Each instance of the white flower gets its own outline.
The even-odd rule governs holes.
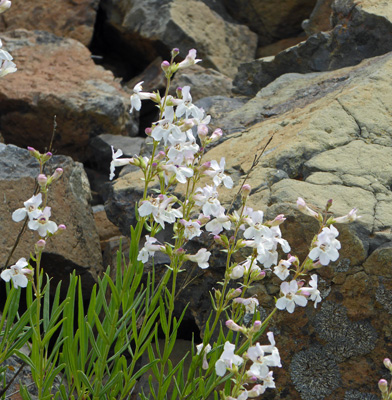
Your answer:
[[[229,230],[231,226],[231,224],[230,220],[228,216],[224,215],[224,209],[222,206],[221,210],[222,212],[213,219],[207,223],[205,227],[206,231],[210,232],[215,235],[219,234],[223,229]]]
[[[357,216],[356,211],[357,213],[357,208],[353,208],[347,215],[341,217],[333,218],[333,223],[346,223],[353,222],[358,219],[362,217],[361,216]]]
[[[231,369],[233,365],[239,366],[244,362],[243,358],[239,356],[234,354],[235,345],[228,342],[227,340],[224,346],[224,350],[219,359],[215,365],[215,370],[217,375],[222,377],[226,374],[226,369]]]
[[[49,207],[45,207],[45,208],[39,216],[34,220],[30,220],[28,223],[28,227],[32,230],[37,230],[39,235],[42,237],[46,237],[48,233],[54,234],[57,230],[58,228],[56,223],[52,221],[49,220],[49,219],[51,215],[51,208]]]
[[[258,343],[254,346],[250,347],[247,352],[249,358],[253,363],[249,370],[251,375],[256,377],[261,380],[267,376],[269,372],[269,367],[281,367],[281,362],[279,352],[275,345],[274,337],[272,332],[268,332],[267,336],[270,342],[270,345],[263,345],[263,346]]]
[[[155,94],[147,92],[142,92],[142,87],[143,81],[142,81],[138,83],[137,83],[133,89],[134,95],[133,93],[130,99],[131,99],[131,108],[130,113],[132,113],[133,109],[140,111],[141,107],[141,100],[152,99],[153,99],[157,96]]]
[[[299,197],[298,196],[297,202],[297,206],[300,211],[306,215],[311,216],[317,219],[319,219],[319,213],[315,211],[308,207],[306,203],[303,198]]]
[[[329,264],[330,261],[336,261],[339,257],[338,251],[341,247],[340,242],[336,238],[339,234],[336,228],[332,225],[330,225],[330,228],[326,227],[322,229],[322,232],[318,235],[317,240],[315,243],[317,245],[309,252],[309,258],[313,260],[313,261],[319,259],[320,263],[325,266]]]
[[[194,154],[199,151],[199,146],[194,142],[182,142],[178,141],[178,142],[172,145],[169,150],[167,154],[169,160],[174,164],[180,165],[186,163],[187,165],[191,164],[194,159]]]
[[[255,298],[253,297],[245,299],[246,298],[235,298],[233,301],[237,303],[239,303],[245,306],[245,309],[246,313],[254,314],[256,308],[259,304],[259,301]]]
[[[213,216],[217,217],[224,213],[224,209],[221,205],[218,199],[218,193],[215,186],[206,185],[204,188],[197,188],[194,196],[195,204],[202,207],[203,214],[207,216]]]
[[[42,202],[42,194],[40,193],[37,195],[35,195],[25,202],[24,203],[25,208],[20,208],[14,211],[12,215],[12,220],[16,222],[20,222],[21,221],[27,216],[28,216],[30,220],[33,219],[37,218],[41,214],[41,210],[38,209]]]
[[[206,370],[208,369],[207,355],[211,350],[212,349],[210,344],[208,344],[203,348],[203,343],[196,345],[197,351],[197,355],[201,354],[202,350],[203,352],[203,359],[202,368]]]
[[[156,198],[150,198],[150,200],[145,200],[139,208],[138,211],[140,216],[143,217],[150,215],[152,215],[155,221],[165,228],[165,222],[171,224],[175,222],[176,218],[182,218],[182,212],[178,209],[171,209],[171,203],[175,201],[173,198],[164,195],[160,195]]]
[[[276,303],[276,307],[281,310],[287,309],[288,313],[293,313],[296,305],[300,306],[305,307],[307,303],[307,300],[305,296],[303,296],[299,290],[297,281],[293,279],[290,283],[286,282],[282,282],[280,289],[284,296],[279,298]]]
[[[253,257],[248,257],[246,261],[240,264],[236,265],[233,269],[230,274],[230,278],[233,279],[238,279],[243,277],[245,273],[254,271],[261,272],[261,270],[257,265],[257,261],[253,259],[251,258]]]
[[[24,268],[29,265],[28,264],[25,258],[22,258],[17,261],[15,265],[11,265],[10,269],[3,270],[0,276],[3,280],[7,282],[12,279],[15,288],[22,287],[26,287],[28,283],[28,279],[26,276],[27,274],[31,274],[34,272],[28,268]]]
[[[202,248],[194,255],[188,255],[187,257],[190,261],[197,262],[199,267],[203,269],[205,269],[209,267],[208,261],[211,254],[212,253],[208,251],[204,248]]]
[[[151,136],[155,140],[159,142],[163,139],[165,147],[167,145],[167,141],[177,141],[186,140],[186,134],[176,125],[172,123],[172,119],[165,118],[165,119],[158,121],[153,127],[152,131]]]
[[[160,251],[164,249],[166,247],[162,245],[155,244],[153,243],[157,242],[157,239],[148,235],[146,235],[146,241],[144,246],[140,251],[138,255],[137,260],[142,262],[145,263],[147,262],[149,257],[154,255],[156,251]]]
[[[189,50],[188,54],[184,60],[178,64],[178,67],[179,69],[188,67],[193,65],[203,60],[199,59],[196,59],[196,50],[194,49],[190,49],[192,50]]]
[[[122,150],[120,149],[119,149],[115,152],[114,153],[114,148],[115,147],[111,146],[112,154],[112,160],[110,164],[110,174],[109,179],[111,180],[114,178],[115,174],[115,167],[124,166],[128,164],[132,164],[134,163],[134,159],[133,158],[129,158],[119,159],[123,154]]]
[[[317,303],[321,302],[322,299],[320,295],[320,292],[317,288],[318,284],[317,279],[318,281],[318,277],[316,274],[312,274],[314,275],[311,275],[311,279],[309,282],[310,287],[304,287],[300,288],[300,292],[304,294],[305,295],[309,296],[310,300],[314,301],[314,307],[317,308]]]
[[[185,228],[184,231],[184,236],[187,240],[191,240],[192,238],[200,236],[202,233],[201,228],[200,230],[201,225],[200,225],[199,221],[192,221],[180,220],[180,221]]]
[[[13,61],[6,60],[3,62],[2,63],[0,59],[0,77],[2,77],[10,73],[16,72],[17,70],[15,63],[11,62]]]
[[[192,103],[192,98],[190,92],[190,87],[185,85],[182,89],[182,99],[176,101],[177,104],[176,113],[177,118],[181,118],[184,114],[186,120],[192,116],[197,120],[200,121],[204,118],[204,110],[199,108]]]
[[[11,1],[9,0],[1,0],[0,3],[0,13],[2,13],[11,7]]]
[[[293,262],[297,259],[295,258],[297,257],[291,256],[287,259],[289,260],[280,260],[278,265],[274,268],[274,272],[281,280],[285,280],[289,275],[289,269],[292,263]]]
[[[183,184],[187,183],[187,179],[191,177],[192,177],[194,172],[192,168],[180,166],[172,164],[165,164],[167,165],[162,165],[161,167],[165,174],[165,182],[167,185],[169,181],[169,177],[174,173],[178,182]]]
[[[211,162],[210,169],[204,172],[204,174],[212,177],[214,185],[217,187],[223,182],[224,186],[230,190],[233,186],[233,182],[231,177],[224,174],[225,162],[225,158],[223,157],[222,157],[219,166],[216,160],[212,160]]]

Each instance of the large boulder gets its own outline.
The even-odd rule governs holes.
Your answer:
[[[45,172],[49,174],[53,172],[55,168],[61,167],[64,171],[62,178],[50,187],[48,199],[48,204],[51,208],[52,215],[51,219],[58,224],[65,224],[67,229],[48,240],[42,258],[42,265],[45,272],[57,282],[61,280],[66,281],[74,269],[81,276],[86,295],[90,294],[93,285],[97,282],[97,278],[102,272],[102,257],[99,239],[90,203],[91,196],[89,184],[82,165],[65,156],[54,156],[46,166]],[[31,157],[28,151],[12,145],[0,144],[0,183],[3,199],[0,204],[0,262],[2,266],[9,266],[15,263],[21,257],[29,258],[30,252],[34,252],[34,245],[39,238],[36,231],[25,230],[8,265],[6,261],[19,233],[23,227],[23,222],[15,223],[11,218],[13,211],[22,207],[24,202],[34,194],[36,178],[39,173],[39,165],[36,159]]]
[[[376,382],[384,374],[382,360],[392,353],[392,330],[390,301],[392,297],[392,280],[388,267],[392,262],[391,241],[392,215],[391,200],[392,172],[389,161],[392,156],[392,118],[389,112],[392,106],[392,96],[389,89],[392,82],[392,52],[337,71],[306,74],[285,74],[259,92],[256,97],[227,115],[226,126],[237,124],[223,142],[210,150],[206,158],[219,160],[225,156],[227,169],[237,186],[232,192],[222,190],[222,200],[228,205],[253,162],[255,154],[259,154],[271,137],[271,142],[247,181],[252,188],[248,206],[265,211],[267,220],[283,212],[288,218],[282,226],[283,236],[291,243],[292,253],[303,259],[307,255],[309,244],[319,228],[316,220],[301,214],[296,208],[296,199],[301,195],[308,203],[323,209],[328,199],[333,198],[332,212],[339,217],[356,206],[362,218],[350,225],[337,225],[342,246],[339,259],[328,266],[317,270],[323,302],[317,307],[297,308],[293,315],[279,311],[271,328],[281,353],[283,367],[275,372],[278,395],[273,391],[265,394],[266,399],[283,399],[320,400],[373,398],[378,392]],[[189,311],[201,328],[209,311],[209,306],[197,288],[201,280],[213,287],[218,276],[223,273],[221,255],[213,255],[211,267],[201,273],[196,270],[195,286],[189,285],[182,293],[183,303],[190,302]],[[133,215],[135,203],[141,191],[140,174],[132,172],[120,176],[114,184],[111,201],[107,206],[122,224],[124,215]],[[280,279],[272,277],[272,281],[263,281],[253,286],[251,293],[259,299],[262,314],[272,310],[274,306],[274,297],[278,295]],[[201,237],[198,244],[209,245],[207,237]],[[129,225],[133,219],[127,216]]]
[[[11,143],[21,147],[34,146],[42,151],[49,146],[53,129],[53,120],[56,115],[57,127],[53,145],[57,152],[68,155],[79,161],[85,161],[85,152],[90,139],[100,134],[107,133],[132,136],[137,134],[138,126],[129,113],[130,102],[129,97],[121,88],[120,84],[114,80],[113,74],[94,64],[89,50],[77,40],[61,38],[50,33],[42,31],[15,30],[1,36],[5,47],[13,55],[18,71],[2,80],[0,91],[0,129],[6,143]]]
[[[336,0],[333,5],[332,25],[333,29],[327,32],[320,32],[309,37],[306,41],[285,50],[273,57],[263,58],[245,63],[241,65],[233,83],[235,92],[244,95],[253,96],[261,89],[283,74],[294,72],[303,74],[318,71],[328,71],[358,64],[364,59],[384,54],[392,50],[392,42],[384,39],[392,36],[392,8],[389,2],[375,2],[371,0],[365,0],[358,3],[353,0]]]
[[[108,34],[115,32],[118,38],[117,42],[123,46],[123,51],[118,47],[118,51],[130,52],[134,54],[134,61],[145,58],[150,62],[159,55],[167,58],[172,48],[179,48],[183,58],[190,48],[197,48],[199,58],[203,59],[203,66],[213,68],[229,76],[234,76],[240,63],[253,58],[255,54],[257,43],[257,35],[250,31],[248,27],[227,21],[200,0],[142,0],[137,1],[121,0],[117,1],[109,0],[103,0],[101,4],[107,16]],[[112,41],[112,45],[116,46],[116,41]]]
[[[21,28],[29,30],[42,30],[50,32],[58,36],[69,37],[79,41],[85,45],[89,45],[92,39],[94,26],[99,0],[78,0],[77,2],[70,0],[63,1],[41,0],[36,0],[32,1],[16,1],[12,2],[12,6],[6,13],[2,14],[0,21],[0,31],[19,29]]]
[[[316,3],[316,0],[277,0],[273,1],[267,0],[223,0],[223,2],[232,16],[238,21],[247,25],[250,29],[258,34],[259,40],[259,45],[264,45],[269,44],[280,39],[296,36],[302,32],[301,24],[303,20],[309,17]]]

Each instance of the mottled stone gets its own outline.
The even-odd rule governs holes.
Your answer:
[[[2,82],[0,90],[0,128],[5,141],[22,147],[33,146],[42,151],[49,146],[53,129],[53,120],[56,115],[57,125],[53,145],[57,152],[68,155],[79,161],[86,161],[85,152],[90,138],[103,133],[122,135],[136,135],[138,130],[137,124],[129,114],[130,103],[129,96],[123,92],[119,83],[115,81],[112,73],[94,64],[89,51],[84,45],[72,39],[65,39],[43,31],[35,31],[17,30],[0,36],[5,46],[13,55],[18,69],[16,73],[8,75]]]
[[[277,40],[295,36],[302,31],[301,24],[304,19],[309,17],[317,0],[276,0],[272,2],[268,0],[222,0],[233,17],[238,21],[247,25],[252,30],[258,34],[260,44],[269,44]]]
[[[203,66],[207,68],[214,68],[230,77],[234,76],[240,63],[254,57],[257,43],[257,36],[245,26],[227,21],[201,1],[197,0],[150,0],[134,1],[122,0],[118,1],[104,0],[101,4],[107,15],[107,23],[118,35],[123,43],[128,43],[134,52],[145,55],[150,63],[158,56],[167,57],[172,48],[180,48],[181,57],[185,57],[189,49],[197,48],[199,58],[203,59]]]
[[[307,40],[276,55],[275,57],[250,61],[241,65],[233,83],[235,92],[243,95],[254,96],[258,91],[283,74],[291,72],[303,73],[334,70],[356,64],[367,58],[374,57],[392,51],[392,43],[384,38],[392,36],[392,12],[391,5],[386,2],[376,2],[368,0],[356,4],[354,0],[342,0],[334,2],[333,29],[329,32],[320,32],[311,36]]]
[[[65,156],[54,156],[46,166],[46,173],[53,173],[54,169],[60,167],[64,170],[63,177],[49,188],[48,204],[51,208],[51,219],[58,224],[65,224],[67,228],[64,232],[49,239],[42,257],[42,265],[45,272],[57,282],[61,280],[66,281],[74,269],[82,278],[83,286],[88,294],[102,270],[102,259],[98,236],[90,204],[91,197],[89,184],[82,165]],[[18,234],[22,228],[23,222],[17,223],[11,220],[12,213],[34,194],[35,180],[39,173],[38,161],[31,157],[29,151],[12,146],[0,144],[0,183],[3,195],[3,199],[0,204],[0,229],[1,265],[5,265],[6,261]],[[22,236],[19,244],[9,264],[10,266],[22,257],[28,258],[30,253],[34,251],[34,245],[39,239],[37,232],[27,229]]]
[[[77,40],[85,45],[89,45],[92,39],[94,26],[99,0],[64,0],[60,1],[46,0],[35,0],[33,1],[16,1],[12,2],[12,6],[6,13],[2,14],[0,21],[0,31],[10,31],[16,29],[39,30],[50,32],[58,36],[68,37]]]

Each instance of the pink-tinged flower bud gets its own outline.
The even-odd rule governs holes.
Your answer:
[[[211,162],[209,161],[204,163],[199,167],[199,172],[201,173],[205,173],[206,171],[210,169],[211,165]]]
[[[253,271],[252,270],[251,276],[253,280],[261,280],[265,278],[266,274],[266,272],[264,271],[260,271],[258,274],[257,271]],[[255,272],[255,274],[253,273]]]
[[[171,52],[172,59],[173,58],[175,58],[180,52],[178,48],[173,48]]]
[[[170,64],[169,62],[165,60],[165,61],[162,62],[161,65],[162,70],[166,73],[170,68]]]
[[[58,226],[58,230],[65,231],[66,230],[66,226],[63,224],[61,224]]]
[[[228,329],[238,332],[238,331],[242,331],[245,329],[243,328],[237,324],[232,320],[227,320],[225,324]]]
[[[253,330],[256,332],[260,330],[262,326],[262,325],[261,321],[257,320],[256,320],[253,325]]]
[[[154,161],[158,162],[162,160],[166,157],[166,153],[163,151],[159,151],[159,153],[155,156]]]
[[[276,226],[278,226],[283,223],[286,219],[284,216],[284,214],[279,214],[281,215],[276,216],[274,220],[270,221],[269,224],[271,227]]]
[[[181,255],[185,254],[186,253],[185,249],[181,248],[180,248],[176,250],[176,254]]]
[[[152,128],[151,127],[147,127],[145,130],[145,134],[148,136],[151,136],[152,130]]]
[[[52,178],[53,181],[55,181],[59,179],[62,175],[63,173],[63,169],[61,168],[57,168],[53,174],[51,178]]]
[[[333,218],[331,222],[332,223],[348,223],[353,222],[358,219],[362,217],[356,215],[357,209],[358,208],[353,208],[347,215],[341,217]]]
[[[232,289],[228,292],[227,297],[228,301],[229,300],[239,297],[242,294],[242,290],[239,288],[236,289]]]
[[[319,219],[319,213],[318,213],[307,206],[306,202],[300,196],[297,200],[297,206],[299,210],[300,211],[306,215],[312,216],[313,217],[317,219]]]
[[[334,199],[329,199],[327,202],[326,207],[327,212],[332,205],[333,201],[333,200]]]
[[[241,189],[242,193],[243,198],[244,197],[248,197],[251,191],[251,186],[248,184],[244,184]]]
[[[208,134],[208,126],[204,124],[200,124],[199,126],[198,124],[197,133],[198,135],[201,140],[206,138]]]
[[[384,365],[387,369],[391,370],[392,366],[392,363],[390,359],[389,358],[385,358],[383,361]]]
[[[384,379],[380,379],[378,383],[378,386],[381,392],[381,393],[386,394],[388,393],[388,382]]]
[[[40,239],[36,244],[36,246],[37,248],[42,250],[44,249],[46,245],[46,241],[44,239]]]
[[[212,134],[210,138],[211,143],[215,142],[220,139],[223,135],[223,133],[221,129],[219,128],[217,128]]]
[[[178,98],[182,98],[182,89],[181,87],[177,87],[176,92],[176,94]]]
[[[27,146],[28,151],[29,151],[31,156],[35,157],[36,159],[40,159],[41,155],[35,148],[29,146],[28,148]]]
[[[45,187],[47,183],[48,179],[45,174],[39,174],[37,178],[37,180],[38,184],[42,187]]]

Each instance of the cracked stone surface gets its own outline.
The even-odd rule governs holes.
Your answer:
[[[392,50],[392,42],[384,39],[392,35],[392,7],[389,1],[364,0],[360,1],[350,0],[335,0],[332,5],[333,12],[331,19],[333,29],[325,32],[319,32],[311,36],[306,40],[281,52],[275,56],[262,58],[242,64],[239,68],[233,83],[235,92],[243,95],[254,96],[261,89],[285,73],[310,73],[316,71],[329,71],[357,64],[365,59],[384,54]]]

